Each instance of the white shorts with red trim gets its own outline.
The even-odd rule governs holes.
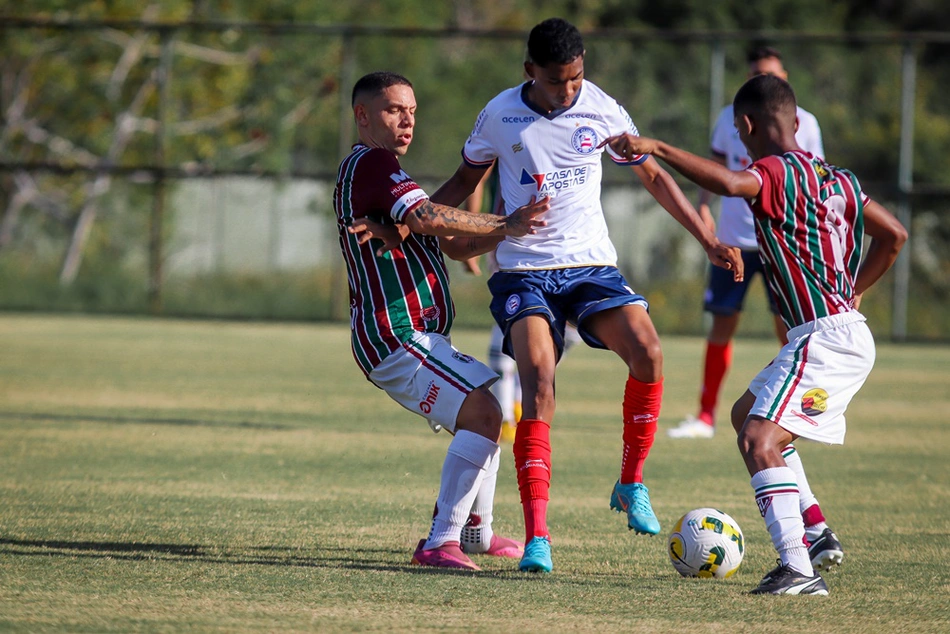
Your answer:
[[[417,332],[399,350],[389,355],[369,375],[370,380],[408,410],[426,418],[433,431],[437,432],[444,428],[453,433],[459,411],[466,397],[474,390],[482,386],[490,386],[500,377],[486,365],[456,349],[448,338],[440,334]]]
[[[857,310],[846,313],[824,317],[791,329],[788,334],[789,343],[782,348],[776,358],[751,381],[749,389],[756,399],[749,414],[773,421],[794,435],[831,444],[843,444],[846,429],[845,412],[851,400],[867,379],[875,359],[875,343],[863,317]]]

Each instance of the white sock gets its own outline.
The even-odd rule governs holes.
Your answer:
[[[755,500],[764,519],[772,541],[783,563],[808,576],[813,576],[814,572],[804,542],[804,526],[799,505],[799,492],[794,471],[788,467],[776,467],[762,470],[753,475],[751,483],[755,493]]]
[[[435,548],[449,541],[458,542],[486,470],[499,447],[497,443],[472,432],[460,430],[455,435],[449,446],[442,470],[440,491],[437,502],[437,511],[432,523],[430,534],[424,549]]]
[[[805,511],[814,505],[818,505],[818,500],[810,488],[801,459],[794,445],[790,444],[783,449],[783,456],[788,467],[794,471],[799,488],[800,496],[800,510],[804,515]],[[823,520],[811,525],[805,524],[805,530],[806,536],[810,543],[818,539],[827,526]]]
[[[492,331],[490,346],[488,352],[489,367],[501,376],[490,388],[501,406],[503,419],[510,424],[516,424],[514,406],[516,399],[516,386],[518,379],[515,360],[502,352],[503,334],[496,324]]]
[[[493,504],[498,471],[500,462],[500,449],[495,452],[486,470],[475,498],[468,521],[461,531],[461,542],[463,550],[467,553],[485,553],[491,546],[492,536]]]

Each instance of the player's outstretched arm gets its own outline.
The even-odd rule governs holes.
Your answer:
[[[757,179],[746,171],[731,171],[723,164],[713,160],[701,157],[661,141],[644,137],[639,137],[626,133],[606,139],[601,145],[609,144],[616,153],[629,159],[639,154],[649,154],[661,159],[690,180],[712,193],[723,196],[753,198],[757,195],[761,187]]]
[[[881,205],[873,201],[869,201],[865,206],[864,213],[865,233],[872,238],[864,259],[860,267],[855,284],[855,293],[859,302],[861,294],[879,280],[895,261],[908,236],[907,230],[903,226],[890,212]]]
[[[545,197],[539,200],[532,198],[531,202],[507,216],[466,212],[459,209],[425,200],[407,213],[404,219],[405,223],[413,232],[438,236],[507,236],[518,237],[536,233],[538,228],[545,226],[546,222],[538,217],[549,209],[549,198]]]
[[[631,167],[645,187],[661,206],[697,239],[703,247],[711,263],[722,268],[732,271],[736,282],[744,280],[744,265],[740,250],[722,244],[690,203],[671,175],[652,159],[648,159],[640,164]]]

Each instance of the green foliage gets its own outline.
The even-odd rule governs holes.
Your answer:
[[[622,0],[479,0],[427,3],[390,0],[318,1],[184,0],[146,4],[123,0],[41,1],[0,3],[0,14],[64,19],[183,20],[395,27],[502,29],[511,34],[489,38],[453,36],[358,35],[348,38],[332,33],[282,33],[248,29],[171,31],[172,60],[164,116],[164,162],[169,166],[309,173],[332,179],[342,146],[356,136],[346,104],[353,79],[380,68],[401,71],[414,82],[419,105],[417,134],[404,166],[417,178],[440,182],[460,163],[459,151],[481,107],[499,91],[521,82],[525,32],[539,20],[559,14],[587,32],[586,76],[623,102],[641,131],[704,154],[708,147],[710,102],[710,39],[666,40],[645,34],[682,30],[752,30],[781,49],[800,103],[819,117],[830,161],[853,169],[873,198],[893,200],[898,169],[901,91],[901,43],[855,44],[847,38],[852,33],[950,28],[950,14],[928,1],[892,2],[785,0],[767,3]],[[3,119],[2,153],[6,160],[75,164],[99,162],[115,144],[120,116],[131,113],[136,128],[115,161],[122,166],[152,165],[159,161],[155,136],[160,94],[152,83],[163,43],[157,31],[109,28],[71,31],[3,27],[4,88],[0,92],[0,112],[7,114],[21,85],[27,117],[49,135],[46,140]],[[47,306],[100,310],[138,310],[146,282],[147,214],[152,206],[146,186],[130,199],[122,192],[105,197],[79,273],[87,290],[75,294],[48,281],[37,288],[0,289],[0,306],[42,307],[39,297],[60,298]],[[63,203],[58,215],[32,203],[25,207],[0,264],[5,272],[23,272],[19,280],[54,279],[93,176],[52,177],[35,173],[40,191],[54,190]],[[950,181],[950,103],[942,90],[950,80],[950,46],[939,43],[918,46],[914,147],[914,181],[924,187],[948,187]],[[172,283],[166,290],[174,313],[314,317],[330,312],[302,300],[286,303],[257,280],[219,279],[221,287],[192,302]],[[914,296],[944,301],[949,290],[950,232],[944,201],[914,198],[925,214],[927,253],[915,252]],[[752,41],[726,40],[726,101],[745,78],[744,52]],[[921,332],[946,337],[944,313],[922,302]],[[15,191],[10,174],[0,176],[0,210],[7,208]],[[838,38],[818,43],[796,41],[789,32],[823,33]],[[675,328],[698,327],[699,317],[677,320]],[[627,179],[627,174],[607,169],[607,180]],[[238,302],[231,295],[240,289],[249,295]],[[277,275],[270,282],[279,289],[285,280]],[[291,285],[290,295],[307,286]],[[352,63],[350,76],[340,69]]]

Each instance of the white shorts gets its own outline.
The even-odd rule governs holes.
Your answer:
[[[865,323],[865,317],[856,311],[821,318],[791,329],[788,334],[789,343],[782,348],[776,358],[751,381],[749,389],[756,399],[749,414],[773,421],[794,435],[831,444],[843,444],[846,428],[844,413],[851,400],[867,379],[875,359],[874,339]]]
[[[435,433],[444,428],[453,433],[459,411],[466,397],[478,387],[491,385],[498,379],[498,375],[486,365],[454,348],[449,338],[438,334],[417,332],[404,344],[402,349],[391,354],[369,374],[370,380],[408,410],[426,418]]]

